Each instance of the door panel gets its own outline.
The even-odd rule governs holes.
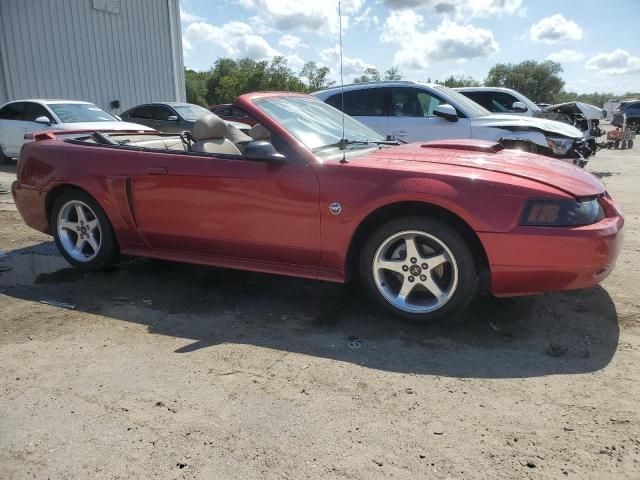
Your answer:
[[[299,163],[274,164],[248,161],[239,158],[231,159],[163,153],[143,153],[146,174],[137,175],[133,183],[135,213],[139,230],[150,245],[155,248],[306,266],[317,267],[320,254],[319,188],[316,176],[307,164]]]
[[[26,102],[14,102],[4,106],[0,112],[0,141],[4,154],[9,157],[18,157],[21,146],[24,142],[25,124],[23,120],[27,104]]]
[[[354,90],[336,94],[326,99],[326,103],[341,111],[344,103],[344,112],[376,131],[380,134],[385,136],[389,135],[389,101],[390,89],[386,87],[373,87]]]
[[[427,90],[408,87],[396,87],[391,89],[391,110],[389,118],[389,129],[391,135],[409,142],[456,138],[470,138],[470,121],[465,118],[459,118],[457,122],[450,122],[433,114],[434,109],[439,105],[445,103],[438,97]]]

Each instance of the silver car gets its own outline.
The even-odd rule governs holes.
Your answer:
[[[209,110],[198,105],[188,103],[168,102],[157,102],[135,106],[120,115],[123,120],[142,124],[164,133],[179,133],[185,131],[191,131],[197,119],[202,116],[212,114]],[[249,130],[250,126],[243,123],[229,121],[227,123],[245,132]]]

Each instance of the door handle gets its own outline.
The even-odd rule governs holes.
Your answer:
[[[164,167],[152,166],[151,167],[147,167],[147,174],[152,175],[166,175],[168,170]]]

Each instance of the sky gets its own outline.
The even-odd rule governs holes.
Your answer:
[[[344,82],[349,83],[369,66],[383,72],[393,66],[398,67],[403,79],[420,81],[444,79],[450,75],[468,75],[482,81],[493,64],[552,59],[562,64],[566,90],[581,93],[604,91],[616,94],[640,90],[640,38],[640,0],[619,0],[610,3],[593,0],[344,0],[341,4],[342,22]],[[331,80],[339,80],[339,20],[337,0],[181,0],[182,41],[185,67],[197,70],[208,70],[219,57],[267,59],[282,54],[296,73],[305,62],[312,60],[331,69]]]

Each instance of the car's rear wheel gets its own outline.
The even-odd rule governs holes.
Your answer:
[[[96,271],[111,266],[117,259],[119,251],[112,226],[102,208],[91,196],[80,190],[70,190],[58,197],[52,209],[50,222],[57,247],[66,260],[75,267],[90,271]]]
[[[9,163],[11,162],[11,158],[6,156],[3,151],[1,147],[0,148],[0,165],[4,165]]]
[[[477,263],[471,250],[461,235],[448,224],[434,219],[419,217],[407,217],[388,222],[377,229],[366,242],[360,257],[360,275],[365,289],[377,302],[397,314],[412,321],[427,322],[449,318],[466,306],[476,293],[478,277]]]

